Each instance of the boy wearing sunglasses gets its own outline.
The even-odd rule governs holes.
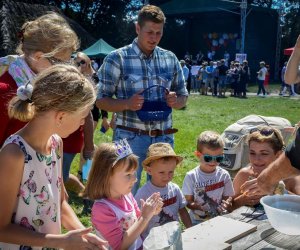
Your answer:
[[[224,144],[219,134],[213,131],[204,131],[199,136],[197,140],[197,149],[195,153],[196,157],[198,158],[200,163],[198,166],[187,173],[184,179],[182,191],[187,201],[187,206],[190,210],[190,215],[192,222],[194,225],[216,216],[221,213],[226,211],[226,207],[228,207],[234,192],[233,185],[228,171],[227,171],[218,166],[224,159],[223,150]]]

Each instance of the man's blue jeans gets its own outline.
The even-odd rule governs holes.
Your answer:
[[[116,141],[126,138],[134,153],[136,155],[139,157],[139,164],[137,172],[137,181],[134,186],[132,190],[133,195],[135,195],[140,185],[140,182],[143,168],[141,163],[145,160],[148,148],[151,144],[159,142],[163,142],[171,144],[172,148],[174,145],[174,135],[172,134],[164,135],[156,137],[151,137],[148,135],[140,135],[134,132],[133,132],[118,128],[114,131],[114,136],[113,140]]]

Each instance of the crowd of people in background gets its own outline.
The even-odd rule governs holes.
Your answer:
[[[237,61],[231,61],[228,68],[225,58],[217,61],[203,61],[201,65],[198,66],[194,65],[190,65],[190,59],[181,60],[181,64],[185,70],[188,69],[190,71],[185,73],[185,78],[188,92],[199,92],[203,95],[208,95],[211,91],[211,95],[217,97],[225,97],[226,91],[230,91],[230,96],[237,97],[246,98],[246,88],[249,82],[251,76],[250,71],[247,60],[244,60],[241,64]]]
[[[224,54],[223,59],[215,60],[213,51],[208,51],[207,56],[205,56],[200,50],[193,61],[191,56],[188,51],[180,62],[183,69],[188,93],[199,93],[202,95],[206,95],[210,94],[215,97],[226,97],[225,93],[229,91],[231,97],[236,97],[247,98],[248,87],[249,83],[254,82],[258,85],[257,96],[265,97],[271,94],[270,85],[270,66],[263,61],[259,62],[255,78],[253,76],[247,60],[243,60],[242,62],[235,60],[230,61],[230,55],[226,50]],[[287,62],[285,62],[280,73],[281,87],[278,92],[279,96],[297,96],[295,88],[295,84],[287,85],[284,80],[284,76]]]

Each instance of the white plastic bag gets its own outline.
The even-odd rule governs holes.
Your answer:
[[[182,241],[180,224],[176,221],[173,221],[157,227],[154,227],[150,230],[149,234],[143,243],[143,249],[146,250],[182,250]]]

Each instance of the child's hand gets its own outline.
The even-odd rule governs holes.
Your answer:
[[[141,213],[143,218],[148,219],[150,220],[152,217],[160,212],[163,205],[163,203],[159,192],[155,193],[153,193],[145,202],[142,198],[141,201]]]
[[[158,204],[156,208],[156,210],[154,214],[154,215],[158,215],[161,211],[164,204],[162,198],[160,198],[158,202]]]
[[[218,206],[217,211],[220,213],[218,214],[223,214],[227,213],[232,210],[232,199],[233,201],[232,197],[230,197],[226,200],[222,200],[221,204]]]
[[[108,246],[108,242],[101,239],[95,235],[91,234],[92,228],[90,227],[91,228],[79,229],[70,231],[62,236],[64,243],[62,247],[62,248],[66,250],[71,249],[69,250],[78,249],[107,249],[106,246]]]

